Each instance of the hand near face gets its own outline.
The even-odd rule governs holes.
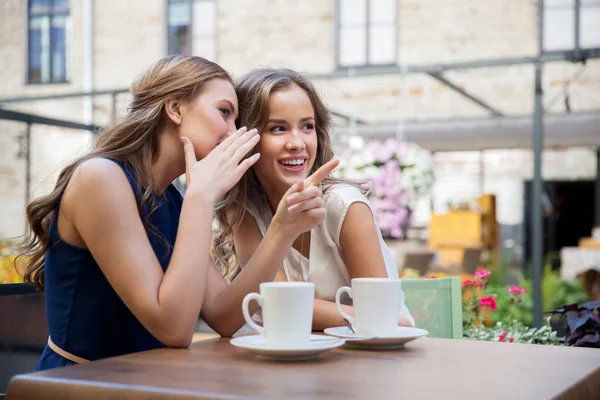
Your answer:
[[[259,159],[261,154],[257,153],[242,161],[245,156],[253,149],[260,139],[255,128],[249,131],[244,126],[229,136],[204,158],[198,162],[194,147],[191,141],[186,137],[181,138],[184,148],[185,155],[187,190],[197,190],[206,194],[213,202],[233,187],[247,170]]]
[[[339,164],[339,160],[335,159],[323,165],[309,177],[293,185],[284,195],[278,206],[277,210],[273,218],[273,222],[288,234],[295,237],[302,233],[310,230],[321,223],[324,219],[326,215],[321,189],[316,185],[328,176]]]

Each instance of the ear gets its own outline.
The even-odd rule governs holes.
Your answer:
[[[180,110],[181,103],[179,100],[169,99],[165,104],[165,111],[169,119],[176,125],[180,125],[182,121],[182,116]]]

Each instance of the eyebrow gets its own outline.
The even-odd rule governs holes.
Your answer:
[[[266,122],[269,123],[278,123],[282,124],[287,123],[289,122],[285,120],[275,119],[270,119]],[[314,117],[305,117],[301,119],[300,122],[304,122],[310,120],[314,120]]]

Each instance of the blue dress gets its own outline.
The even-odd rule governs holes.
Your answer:
[[[93,360],[163,347],[165,346],[150,334],[124,304],[108,282],[89,250],[73,246],[61,240],[57,230],[57,217],[48,229],[51,245],[46,254],[44,274],[45,280],[46,313],[50,336],[56,345],[67,352],[88,360]],[[161,238],[154,233],[148,231],[148,238],[163,270],[168,266],[177,233],[182,204],[182,196],[174,186],[170,185],[162,196],[154,197],[159,207],[149,215],[149,222],[164,237]],[[36,370],[42,370],[74,364],[56,353],[46,345]],[[134,170],[129,163],[115,161],[124,171],[139,203],[141,196]],[[142,218],[147,218],[149,211],[146,207],[142,212]]]

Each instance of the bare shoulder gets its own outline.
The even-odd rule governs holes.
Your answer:
[[[368,237],[373,237],[377,238],[377,231],[372,212],[369,206],[362,202],[353,202],[349,206],[341,226],[340,238],[340,242],[343,243],[353,242],[357,240],[362,240]]]
[[[92,158],[80,164],[74,172],[73,176],[69,185],[76,187],[80,187],[91,190],[95,193],[97,190],[114,189],[124,186],[129,188],[129,184],[124,172],[118,164],[110,160],[103,158]]]
[[[114,162],[110,160],[102,158],[92,158],[81,163],[75,170],[68,184],[64,194],[62,204],[63,208],[69,209],[76,206],[81,202],[90,202],[97,203],[103,199],[112,198],[125,199],[135,201],[135,197],[132,191],[128,180],[120,166]]]
[[[365,216],[370,214],[370,205],[368,200],[362,192],[355,186],[348,184],[337,184],[329,187],[323,196],[327,213],[325,224],[336,229],[339,235],[340,223],[349,218],[354,218],[350,215],[357,214],[360,216]],[[359,209],[359,211],[354,210]]]
[[[365,202],[357,201],[350,204],[342,225],[340,235],[340,245],[345,258],[349,273],[351,277],[386,277],[387,273],[385,261],[381,248],[380,237],[371,209]]]
[[[121,176],[126,179],[125,175],[121,167],[116,162],[103,158],[92,158],[80,164],[77,168],[74,174],[74,178],[78,176],[86,183],[108,183],[114,181],[117,177]]]
[[[346,220],[356,221],[360,223],[369,223],[373,222],[373,215],[370,207],[366,203],[357,201],[352,203],[348,208],[345,219]]]

